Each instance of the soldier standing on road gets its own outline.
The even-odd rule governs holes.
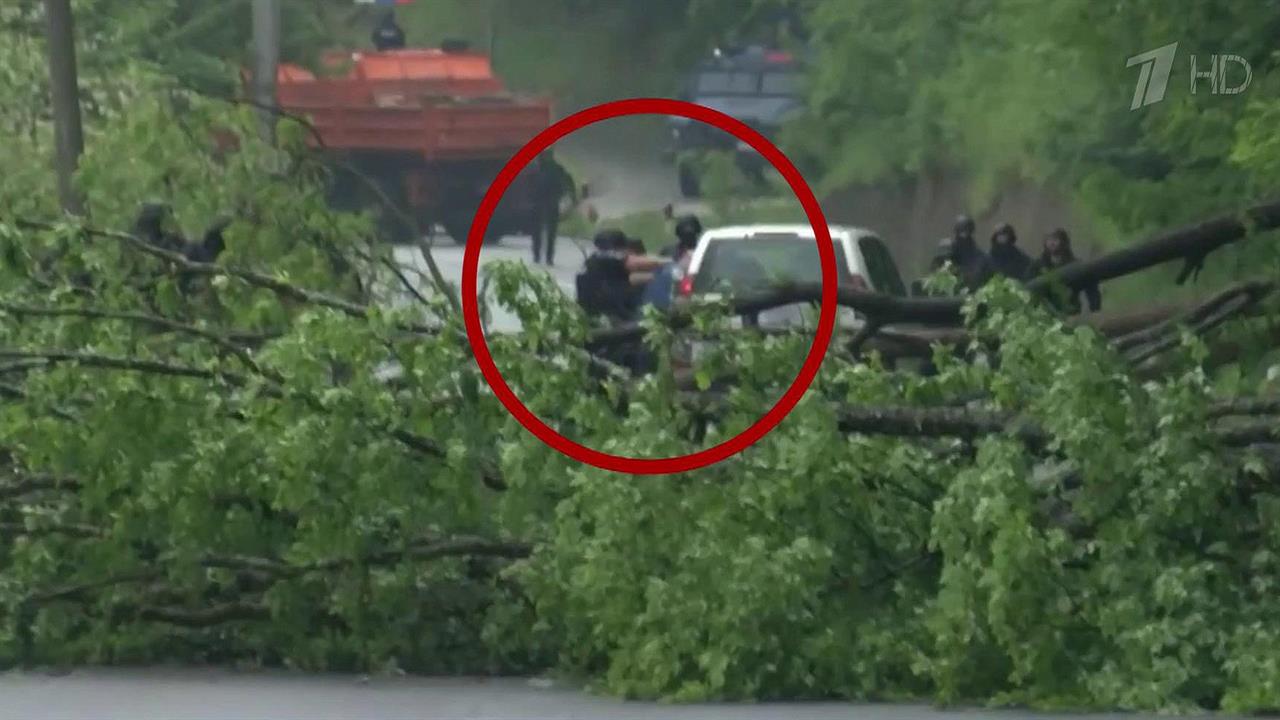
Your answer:
[[[616,321],[627,321],[633,319],[635,314],[633,287],[648,282],[653,272],[666,263],[665,259],[634,252],[631,248],[632,243],[622,231],[609,229],[599,232],[594,239],[595,250],[586,260],[584,269],[577,277],[577,300],[589,316],[604,316]]]
[[[388,11],[382,18],[372,35],[373,45],[380,52],[405,48],[405,36],[402,29],[398,25],[395,18],[394,11]]]
[[[554,252],[561,212],[561,202],[567,195],[571,202],[576,202],[576,189],[572,178],[564,167],[555,160],[552,152],[548,150],[536,160],[533,179],[534,226],[531,231],[533,260],[535,264],[542,262],[544,242],[546,265],[554,265]]]
[[[1064,229],[1058,228],[1046,236],[1041,256],[1032,263],[1029,273],[1030,278],[1035,278],[1043,274],[1055,271],[1076,261],[1071,245],[1070,237]],[[1101,294],[1097,283],[1090,284],[1075,290],[1070,290],[1065,301],[1055,299],[1054,305],[1063,311],[1073,315],[1082,312],[1079,296],[1082,292],[1088,301],[1090,312],[1098,312],[1101,308]]]
[[[997,227],[990,240],[990,256],[995,272],[1018,281],[1026,281],[1029,277],[1029,272],[1032,260],[1029,256],[1016,246],[1017,238],[1013,228],[1008,222]]]
[[[948,263],[952,261],[953,255],[954,243],[952,237],[945,237],[939,241],[935,254],[930,263],[930,272],[936,272]]]
[[[590,314],[604,315],[614,322],[626,322],[636,319],[643,290],[652,280],[655,271],[668,264],[665,259],[648,255],[641,240],[628,237],[620,230],[607,230],[597,234],[595,243],[597,250],[587,259],[585,272],[579,276],[579,300]],[[650,372],[657,366],[657,359],[640,339],[611,347],[603,354],[606,358],[638,375]]]
[[[972,292],[983,286],[995,273],[989,257],[979,249],[974,238],[975,224],[972,218],[966,215],[960,215],[953,226],[951,262],[963,285]]]

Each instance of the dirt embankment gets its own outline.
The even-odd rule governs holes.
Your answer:
[[[976,220],[978,242],[985,250],[996,225],[1007,222],[1014,226],[1023,250],[1032,256],[1038,253],[1044,235],[1057,227],[1066,228],[1074,236],[1077,254],[1088,259],[1101,250],[1094,248],[1083,220],[1073,209],[1064,194],[1026,182],[1014,183],[1003,188],[995,201],[985,208],[970,205],[970,183],[961,173],[938,174],[900,183],[849,187],[823,199],[823,208],[829,222],[867,227],[880,233],[891,249],[904,277],[915,277],[925,272],[941,238],[950,234],[954,218],[961,213],[970,214]]]
[[[970,205],[971,185],[962,173],[938,173],[902,182],[850,187],[822,198],[823,211],[831,223],[865,227],[879,232],[891,249],[904,277],[913,278],[925,271],[940,239],[949,234],[955,216],[963,212],[972,215],[978,224],[979,243],[985,247],[995,226],[1006,221],[1016,228],[1022,248],[1032,256],[1038,252],[1044,235],[1055,227],[1065,227],[1075,236],[1078,255],[1089,257],[1095,253],[1088,228],[1063,193],[1025,182],[1008,184],[987,208]],[[607,121],[572,134],[555,148],[580,181],[591,184],[591,203],[602,218],[615,218],[634,213],[656,210],[671,202],[679,212],[703,210],[702,204],[681,200],[673,166],[661,155],[666,130],[662,120],[654,118],[625,118]]]
[[[679,195],[674,165],[662,154],[666,130],[664,119],[642,117],[609,120],[576,132],[557,144],[555,150],[574,174],[579,183],[589,183],[592,195],[589,201],[602,218],[615,218],[634,213],[659,210],[669,203],[681,211],[696,210],[700,205],[684,201]]]

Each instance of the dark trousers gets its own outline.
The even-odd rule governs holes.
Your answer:
[[[552,216],[541,218],[535,226],[532,233],[532,246],[533,260],[535,264],[542,261],[545,239],[545,252],[546,264],[554,265],[554,253],[558,230],[559,218],[557,214]]]

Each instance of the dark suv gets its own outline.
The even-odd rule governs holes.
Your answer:
[[[719,51],[692,73],[680,98],[720,111],[743,122],[771,139],[788,116],[801,105],[801,64],[792,54],[754,46],[739,52]],[[766,162],[752,149],[729,134],[697,121],[673,116],[669,122],[671,137],[668,153],[677,163],[681,193],[686,197],[697,197],[700,193],[697,155],[701,150],[736,150],[740,166],[750,175],[760,177]]]

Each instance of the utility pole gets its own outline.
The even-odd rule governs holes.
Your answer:
[[[53,106],[56,151],[55,162],[60,202],[65,212],[76,215],[83,215],[83,206],[73,184],[73,177],[83,150],[83,134],[79,98],[73,22],[70,0],[45,0],[46,36],[51,91]]]
[[[274,111],[277,105],[276,86],[279,58],[281,13],[279,0],[253,0],[253,37],[254,55],[253,78],[253,98],[261,118],[262,136],[266,142],[274,144],[276,115]]]

